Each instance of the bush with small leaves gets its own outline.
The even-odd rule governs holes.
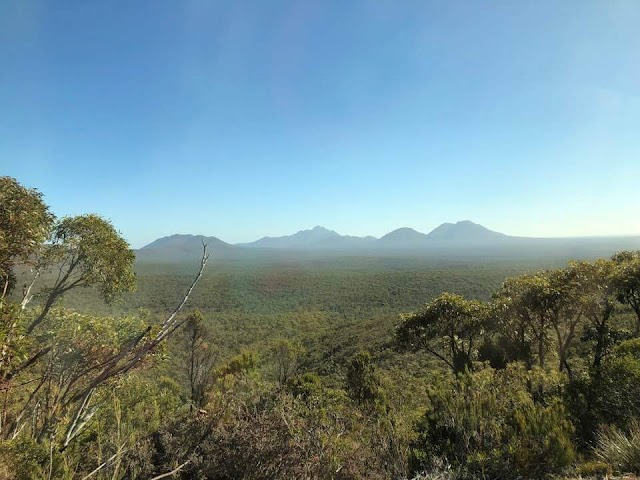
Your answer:
[[[593,441],[600,425],[610,425],[625,429],[634,418],[640,418],[640,349],[640,339],[631,339],[618,345],[611,356],[607,357],[599,369],[591,371],[590,374],[575,378],[565,387],[565,402],[577,431],[577,438],[583,447],[589,446]]]
[[[543,402],[535,402],[528,388],[533,382],[528,373],[520,365],[511,365],[506,369],[497,371],[489,368],[453,378],[433,388],[430,394],[430,405],[418,428],[419,438],[414,444],[413,465],[418,470],[428,468],[437,462],[465,469],[467,478],[516,478],[525,474],[529,478],[541,478],[548,474],[560,471],[571,463],[574,457],[574,449],[570,440],[572,428],[566,417],[563,406],[553,397],[546,397]]]

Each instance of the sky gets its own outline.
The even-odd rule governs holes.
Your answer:
[[[404,225],[428,232],[441,223],[469,219],[503,233],[528,236],[640,235],[640,2],[636,0],[544,0],[532,1],[488,0],[252,1],[156,0],[87,2],[82,0],[3,0],[0,4],[0,173],[41,191],[56,216],[97,213],[109,219],[135,248],[172,233],[206,234],[231,242],[251,241],[266,235],[285,235],[320,224],[344,234],[379,236]]]

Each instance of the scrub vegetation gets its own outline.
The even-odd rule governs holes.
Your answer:
[[[181,264],[136,262],[135,255],[112,224],[96,214],[55,219],[37,190],[29,189],[9,177],[0,177],[0,479],[122,479],[145,478],[221,479],[464,479],[571,478],[640,473],[640,251],[621,251],[600,259],[453,259],[342,256],[219,261],[204,248],[200,262]]]

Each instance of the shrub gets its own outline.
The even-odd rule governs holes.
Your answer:
[[[593,460],[584,463],[577,468],[576,473],[582,477],[590,477],[605,478],[612,473],[612,469],[610,465],[603,461]]]
[[[190,462],[184,473],[189,477],[216,480],[239,478],[256,480],[302,478],[352,478],[344,461],[352,456],[343,456],[344,442],[339,433],[345,429],[340,424],[339,414],[318,409],[311,410],[290,396],[278,394],[244,405],[237,403],[231,406],[231,412],[222,418],[218,412],[209,410],[207,415],[181,419],[147,439],[146,458],[137,461],[146,465],[144,474],[151,476],[171,469],[172,462]]]
[[[45,445],[36,443],[35,440],[24,437],[19,437],[14,440],[2,442],[0,444],[0,472],[3,476],[0,478],[8,480],[29,480],[41,478],[46,478],[47,474],[50,453]],[[3,467],[7,474],[3,472]]]
[[[640,361],[640,338],[634,338],[625,341],[619,344],[615,350],[616,356],[629,356],[639,361]]]
[[[571,381],[566,390],[566,404],[570,412],[577,431],[577,438],[581,440],[583,446],[590,445],[595,439],[598,427],[602,425],[612,425],[624,430],[628,428],[631,419],[640,417],[640,353],[640,343],[638,339],[624,341],[615,349],[614,354],[603,363],[600,369],[592,370],[588,376],[578,377]]]
[[[464,467],[468,473],[460,475],[467,478],[516,478],[525,474],[529,478],[541,478],[550,473],[556,472],[573,462],[574,452],[570,439],[572,428],[566,417],[562,404],[552,397],[545,399],[545,403],[535,402],[527,387],[531,379],[521,366],[510,365],[506,370],[497,371],[489,368],[473,374],[465,374],[429,392],[431,405],[418,427],[419,439],[414,445],[413,456],[413,468],[430,468],[436,463],[450,464],[455,468]]]

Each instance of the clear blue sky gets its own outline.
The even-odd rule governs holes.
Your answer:
[[[41,190],[57,215],[97,212],[111,219],[134,247],[171,233],[202,233],[233,242],[289,233],[320,224],[345,234],[378,236],[403,225],[426,232],[442,222],[469,219],[508,234],[542,236],[640,234],[640,0],[459,1],[203,1],[65,1],[3,0],[0,4],[0,172]]]

